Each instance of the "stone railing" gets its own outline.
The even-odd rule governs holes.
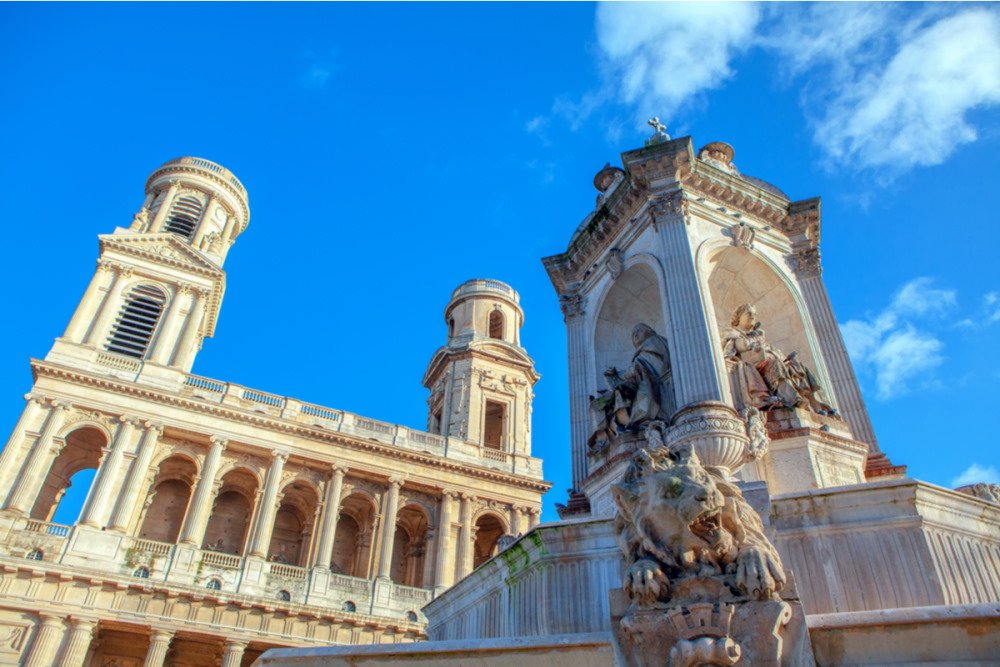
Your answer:
[[[393,595],[398,599],[412,602],[421,607],[432,600],[434,594],[430,590],[394,584],[393,591]]]
[[[308,574],[308,569],[303,567],[271,562],[269,570],[269,574],[275,576],[293,579],[303,580],[307,578]]]
[[[452,299],[464,294],[469,294],[487,291],[497,292],[505,295],[517,303],[519,302],[519,295],[516,290],[504,283],[496,280],[488,279],[474,279],[465,282],[453,291]]]
[[[336,588],[352,592],[353,593],[367,594],[371,587],[371,581],[361,578],[354,577],[346,575],[331,573],[330,578],[330,582],[331,588]]]
[[[263,413],[273,417],[316,426],[327,430],[348,433],[396,447],[432,454],[506,472],[515,472],[537,478],[541,477],[540,461],[520,455],[516,458],[510,453],[483,447],[478,444],[410,428],[254,389],[195,375],[186,375],[181,393],[202,400]]]
[[[96,352],[93,360],[98,364],[119,370],[130,372],[139,372],[143,365],[142,360],[137,358],[101,350]]]
[[[164,167],[171,165],[185,165],[198,167],[217,174],[228,181],[245,196],[246,192],[245,188],[232,172],[218,164],[201,158],[188,157],[184,157],[165,163]]]
[[[131,547],[132,550],[149,554],[155,557],[164,557],[168,556],[173,548],[173,544],[151,540],[141,539],[137,538],[132,540]]]
[[[240,556],[202,550],[202,562],[206,565],[226,568],[229,569],[240,569],[242,566],[242,559]]]
[[[58,537],[66,537],[71,529],[71,526],[35,520],[28,520],[25,530],[29,532],[41,533]]]

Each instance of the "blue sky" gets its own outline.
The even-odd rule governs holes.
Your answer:
[[[0,211],[8,252],[2,268],[7,323],[2,335],[0,425],[13,427],[31,383],[28,356],[42,357],[63,330],[93,271],[98,235],[126,225],[142,202],[144,177],[161,163],[181,155],[205,156],[233,170],[250,191],[252,219],[227,260],[228,289],[215,338],[205,342],[194,372],[415,427],[426,424],[422,371],[446,334],[441,313],[454,286],[471,277],[498,277],[520,290],[527,320],[521,338],[543,377],[536,388],[534,448],[554,486],[544,505],[547,520],[569,484],[565,333],[557,302],[539,259],[561,251],[594,201],[593,174],[647,137],[646,118],[659,114],[673,136],[693,135],[696,146],[718,139],[734,145],[739,169],[777,184],[794,199],[824,197],[823,272],[838,319],[844,327],[881,446],[916,477],[947,486],[962,478],[998,481],[1000,443],[993,428],[1000,385],[1000,264],[992,193],[1000,170],[1000,12],[991,5],[845,5],[339,4],[0,4]]]

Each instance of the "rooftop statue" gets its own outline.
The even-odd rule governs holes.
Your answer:
[[[632,330],[632,341],[635,348],[631,365],[622,375],[616,367],[608,368],[604,374],[609,390],[602,390],[598,398],[591,397],[591,412],[596,425],[589,440],[589,446],[592,450],[604,448],[620,431],[634,430],[639,426],[655,420],[668,420],[674,409],[672,392],[670,359],[667,341],[646,324],[640,323]]]
[[[787,355],[767,342],[763,328],[757,318],[756,308],[750,304],[743,304],[736,309],[731,319],[731,327],[723,333],[723,344],[725,357],[735,371],[734,383],[738,402],[744,407],[763,409],[774,407],[802,407],[823,415],[836,415],[836,410],[824,399],[822,387],[812,371],[797,358],[797,351]]]

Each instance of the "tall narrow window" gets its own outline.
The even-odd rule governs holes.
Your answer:
[[[164,230],[178,235],[190,240],[202,216],[202,203],[197,199],[191,196],[182,196],[174,203],[164,226]]]
[[[487,400],[486,404],[483,437],[483,442],[485,447],[498,450],[502,449],[505,411],[505,406],[501,403]]]
[[[165,299],[164,293],[155,287],[139,285],[131,290],[116,320],[107,345],[107,350],[138,358],[144,357],[164,307]]]
[[[490,313],[489,319],[488,336],[495,339],[504,339],[504,317],[501,311],[495,310]]]

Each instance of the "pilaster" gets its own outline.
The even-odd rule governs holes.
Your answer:
[[[38,478],[46,467],[46,462],[50,463],[55,454],[52,450],[54,436],[62,426],[67,412],[71,406],[67,403],[59,401],[53,401],[47,420],[26,461],[22,467],[15,487],[8,499],[5,509],[27,515],[30,511],[41,485]]]
[[[289,456],[289,452],[275,451],[265,484],[265,489],[261,501],[261,505],[254,530],[254,534],[249,555],[260,558],[266,558],[273,528],[273,524],[277,509],[279,487],[284,466]]]
[[[163,431],[163,425],[146,421],[144,425],[144,429],[138,448],[137,455],[132,464],[108,527],[113,530],[125,531],[128,527],[130,520],[135,508],[139,501],[139,492],[149,468],[153,456],[155,452],[159,437]]]
[[[89,499],[82,512],[80,522],[84,525],[95,527],[101,527],[106,523],[107,506],[111,501],[111,494],[120,472],[125,451],[129,447],[135,427],[141,423],[138,418],[130,416],[123,416],[118,419],[121,423],[112,442],[108,452],[100,466]]]

